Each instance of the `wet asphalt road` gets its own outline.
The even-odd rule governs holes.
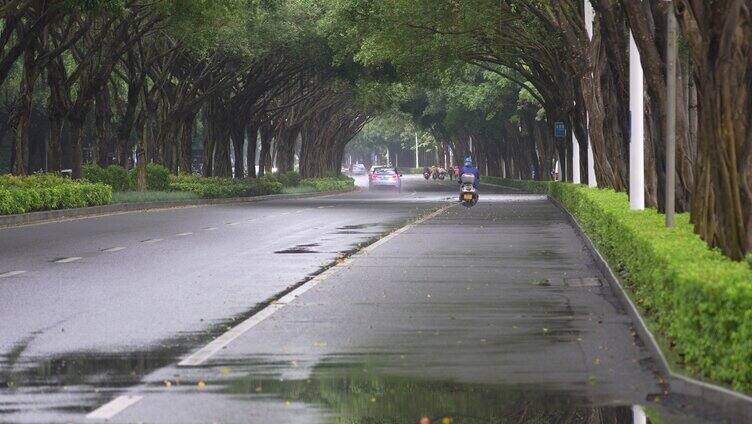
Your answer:
[[[653,402],[665,392],[654,372],[652,359],[633,334],[630,321],[562,213],[545,198],[484,186],[478,206],[469,210],[452,204],[456,185],[408,177],[402,193],[360,191],[343,195],[126,214],[0,230],[0,273],[25,272],[0,278],[0,422],[103,422],[89,413],[117,422],[257,422],[261,423],[312,422],[415,423],[423,414],[436,419],[450,415],[456,422],[633,422],[632,405],[644,405],[681,422],[701,422]],[[346,259],[341,259],[374,239],[440,208],[439,212]],[[194,363],[185,363],[216,337],[229,339]],[[336,265],[318,277],[310,279],[331,264]]]

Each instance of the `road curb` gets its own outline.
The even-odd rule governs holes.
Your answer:
[[[670,392],[690,397],[699,397],[723,409],[724,413],[728,414],[740,423],[752,417],[752,397],[714,384],[705,382],[683,375],[672,370],[653,334],[649,329],[642,316],[618,277],[573,215],[556,199],[547,194],[548,199],[563,212],[578,235],[584,242],[599,269],[606,278],[612,290],[626,307],[640,338],[644,343],[657,363],[660,372],[669,377],[668,381]]]
[[[0,229],[37,224],[70,220],[124,213],[154,211],[182,208],[242,203],[249,203],[267,200],[290,199],[327,196],[351,192],[356,190],[354,189],[334,191],[292,194],[281,194],[245,197],[206,199],[196,199],[177,201],[150,202],[113,204],[72,209],[66,209],[34,212],[22,214],[0,216]]]

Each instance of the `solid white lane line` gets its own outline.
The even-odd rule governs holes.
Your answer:
[[[191,235],[194,233],[192,232],[185,232],[183,233],[179,233],[175,235],[178,236],[179,236],[179,237]]]
[[[156,243],[164,240],[160,238],[153,238],[155,239],[151,239],[143,240],[142,243]]]
[[[106,420],[110,419],[127,408],[143,399],[143,396],[127,395],[123,395],[114,399],[106,404],[86,415],[86,419],[101,419]]]
[[[13,271],[7,272],[0,274],[0,278],[12,277],[26,273],[28,271],[22,270],[17,270]]]
[[[77,261],[83,258],[79,257],[69,257],[67,258],[62,258],[55,261],[53,262],[58,263],[69,263]]]
[[[126,247],[113,247],[111,248],[103,249],[103,252],[116,252],[121,251],[126,249]]]
[[[368,253],[379,246],[419,224],[435,217],[453,205],[449,204],[428,215],[389,234],[383,238],[366,247],[352,257],[338,263],[292,291],[218,337],[205,346],[179,362],[178,366],[184,367],[201,365],[212,356],[227,346],[234,340],[263,321],[307,291],[349,265],[353,259],[360,255]]]

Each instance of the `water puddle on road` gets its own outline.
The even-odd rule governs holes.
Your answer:
[[[225,393],[253,401],[269,402],[270,398],[285,404],[306,404],[321,410],[326,422],[356,424],[417,423],[421,422],[462,424],[523,423],[544,423],[631,424],[636,422],[632,405],[595,405],[585,396],[545,387],[468,384],[437,380],[422,380],[411,377],[384,375],[374,370],[357,366],[339,366],[333,367],[316,367],[308,378],[302,379],[245,378],[225,383]]]
[[[311,248],[317,247],[321,244],[317,243],[311,243],[309,244],[305,244],[297,245],[288,249],[280,250],[273,252],[276,254],[298,254],[319,253]]]

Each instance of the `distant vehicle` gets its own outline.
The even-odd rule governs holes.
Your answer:
[[[398,190],[396,191],[401,191],[401,174],[400,174],[392,168],[382,167],[383,168],[378,168],[369,176],[369,190],[380,188],[390,188]]]
[[[369,174],[373,174],[376,170],[381,168],[385,168],[388,166],[382,165],[372,165],[370,169]]]
[[[355,175],[361,175],[366,174],[366,170],[365,165],[359,163],[355,163],[357,164],[352,165],[352,174]]]
[[[350,170],[349,169],[347,166],[342,166],[341,169],[341,173],[345,174],[349,173]]]

